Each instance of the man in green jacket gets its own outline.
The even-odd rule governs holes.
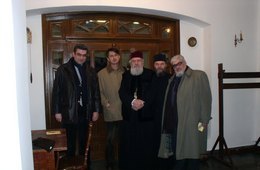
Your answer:
[[[198,70],[192,70],[187,64],[183,56],[181,55],[177,55],[171,58],[170,62],[175,73],[170,79],[166,91],[163,110],[161,143],[158,157],[167,158],[173,155],[176,160],[174,164],[175,170],[199,170],[199,159],[201,154],[206,152],[207,140],[207,126],[211,117],[211,104],[212,100],[210,87],[208,78],[205,72]]]

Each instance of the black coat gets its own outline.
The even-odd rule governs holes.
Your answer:
[[[139,76],[131,76],[130,71],[126,71],[123,75],[120,89],[119,90],[119,95],[122,102],[122,111],[123,119],[120,130],[120,136],[119,159],[119,163],[120,169],[128,170],[152,170],[152,152],[153,144],[152,140],[153,134],[153,124],[152,117],[151,113],[147,112],[147,109],[143,108],[138,111],[134,111],[131,107],[131,103],[134,98],[134,94],[137,87],[137,98],[146,101],[151,83],[153,75],[153,71],[148,69],[144,69],[143,73]]]
[[[148,96],[149,90],[151,83],[153,75],[153,71],[149,69],[144,68],[144,70],[142,74],[138,76],[133,76],[131,75],[129,70],[124,73],[122,78],[120,90],[119,88],[119,95],[122,102],[122,111],[123,119],[126,120],[130,120],[132,115],[132,112],[135,112],[131,107],[131,102],[132,102],[134,98],[134,94],[136,90],[136,88],[138,89],[137,94],[138,99],[142,99],[142,100],[146,101]],[[150,113],[145,112],[145,109],[142,109],[138,111],[138,118],[140,121],[144,121],[151,118],[149,114]]]
[[[76,84],[78,80],[76,72],[73,63],[73,57],[68,62],[60,66],[57,70],[55,77],[53,89],[52,100],[52,109],[53,114],[58,113],[62,113],[62,122],[67,124],[70,123],[78,123],[78,101],[79,95],[77,91],[77,84]],[[87,87],[86,102],[86,119],[91,120],[93,112],[100,112],[101,107],[99,86],[97,76],[95,70],[87,65],[85,71]]]
[[[159,149],[161,136],[162,118],[163,107],[165,94],[168,83],[169,82],[170,74],[166,73],[164,74],[166,75],[160,76],[154,75],[151,85],[149,96],[147,102],[147,106],[150,110],[150,112],[153,116],[153,122],[154,122],[153,126],[154,126],[153,134],[154,150],[153,148],[155,160],[157,157]],[[158,163],[159,162],[155,162],[156,165],[154,166],[159,166]]]

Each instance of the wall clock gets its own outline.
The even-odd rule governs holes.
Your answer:
[[[196,46],[197,42],[196,38],[194,37],[190,37],[188,40],[188,44],[191,48],[192,47]]]

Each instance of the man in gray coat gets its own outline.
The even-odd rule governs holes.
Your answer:
[[[211,117],[211,102],[212,102],[210,86],[206,73],[199,70],[192,70],[187,64],[183,56],[181,55],[177,55],[171,58],[170,62],[175,73],[170,79],[166,91],[163,109],[162,128],[161,142],[158,156],[162,158],[167,158],[173,155],[176,160],[174,164],[175,170],[199,170],[199,159],[201,154],[206,152],[207,140],[207,126]]]

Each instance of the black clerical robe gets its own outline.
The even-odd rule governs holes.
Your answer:
[[[138,76],[131,76],[130,71],[126,71],[123,75],[120,89],[119,90],[119,95],[122,102],[122,109],[123,119],[120,130],[120,135],[119,158],[119,163],[120,169],[127,170],[152,170],[152,151],[153,143],[152,139],[153,135],[153,119],[152,114],[148,112],[145,108],[136,111],[132,109],[131,104],[135,96],[139,99],[146,101],[151,83],[153,74],[153,70],[145,69],[142,74]]]

